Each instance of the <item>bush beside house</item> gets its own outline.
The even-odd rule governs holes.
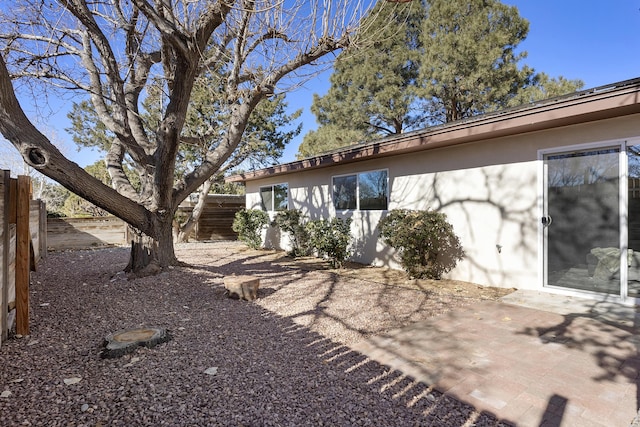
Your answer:
[[[416,211],[397,209],[389,212],[379,223],[380,235],[384,242],[398,251],[402,266],[412,277],[419,278],[440,279],[444,273],[451,271],[464,256],[464,252],[451,224],[447,220],[445,214],[433,211]],[[292,209],[278,212],[271,224],[289,235],[291,248],[287,255],[294,257],[306,256],[312,254],[329,259],[333,268],[341,268],[351,254],[352,238],[350,229],[352,220],[350,218],[343,220],[337,217],[306,221],[301,211]],[[237,213],[233,229],[239,233],[239,238],[252,248],[257,249],[262,246],[261,233],[270,220],[267,212],[257,209],[246,209]]]
[[[415,211],[403,209],[394,209],[380,221],[380,235],[385,243],[398,250],[402,266],[412,277],[419,278],[440,279],[444,273],[451,271],[464,256],[460,241],[453,231],[453,226],[448,222],[445,214],[433,211]]]

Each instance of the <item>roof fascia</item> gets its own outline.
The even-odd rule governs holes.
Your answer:
[[[304,170],[322,168],[336,165],[445,147],[573,125],[640,113],[640,78],[608,86],[597,88],[515,109],[502,111],[388,138],[371,143],[348,147],[334,152],[233,176],[226,178],[230,182],[243,182],[292,173]]]

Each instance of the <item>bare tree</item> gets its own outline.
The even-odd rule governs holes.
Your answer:
[[[172,219],[179,203],[222,168],[238,147],[252,112],[261,101],[291,88],[308,68],[330,53],[354,45],[357,37],[357,23],[366,8],[357,0],[266,1],[260,0],[111,0],[100,2],[81,0],[42,1],[38,0],[16,0],[8,12],[4,7],[0,13],[0,131],[18,150],[29,165],[85,199],[126,221],[140,235],[133,247],[129,268],[140,274],[147,274],[176,263],[172,237]],[[89,95],[93,107],[101,122],[114,136],[105,160],[114,188],[105,185],[63,156],[26,116],[19,104],[13,82],[30,83],[16,88],[29,88],[35,103],[41,98],[36,91],[42,88],[49,97],[52,93]],[[226,79],[224,93],[226,121],[201,138],[216,140],[199,165],[178,178],[174,174],[190,98],[196,79],[205,73],[216,73]],[[162,82],[161,117],[152,123],[146,120],[141,108],[149,87]],[[133,165],[141,183],[135,188],[123,170],[123,161]]]

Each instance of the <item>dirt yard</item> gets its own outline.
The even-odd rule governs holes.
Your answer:
[[[61,426],[409,426],[486,426],[506,425],[495,418],[352,350],[349,346],[365,338],[487,299],[494,299],[509,291],[484,288],[464,282],[408,280],[402,272],[352,265],[340,271],[330,270],[325,263],[314,259],[290,260],[282,252],[252,251],[235,242],[181,244],[176,247],[178,258],[187,264],[151,277],[132,279],[121,273],[128,261],[128,248],[50,253],[33,274],[31,288],[31,335],[5,341],[0,348],[0,425]],[[120,329],[158,326],[171,332],[172,339],[151,349],[142,347],[122,358],[104,359],[100,357],[104,337]],[[246,274],[261,278],[257,301],[251,302],[226,298],[223,283],[224,276]]]

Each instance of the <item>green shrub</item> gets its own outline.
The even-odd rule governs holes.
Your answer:
[[[256,209],[243,209],[237,212],[236,212],[232,226],[233,231],[237,232],[239,240],[244,241],[251,249],[259,249],[262,245],[262,237],[261,233],[263,229],[270,221],[268,214],[264,211]]]
[[[303,223],[304,216],[300,210],[291,209],[289,210],[281,211],[276,214],[274,222],[282,231],[287,232],[290,236],[292,249],[287,254],[294,257],[306,256],[310,254],[312,249],[310,239],[310,235],[308,230]]]
[[[440,279],[444,273],[451,271],[464,256],[464,252],[460,244],[459,238],[455,235],[452,225],[447,221],[445,214],[433,211],[416,211],[400,209],[390,211],[379,223],[380,235],[387,244],[399,251],[401,264],[411,277],[420,278]]]
[[[307,223],[306,227],[309,232],[312,247],[316,249],[319,256],[327,256],[329,259],[333,268],[341,268],[346,260],[350,255],[350,246],[352,238],[350,232],[351,219],[342,220],[334,217],[330,220],[324,219],[314,220]]]

